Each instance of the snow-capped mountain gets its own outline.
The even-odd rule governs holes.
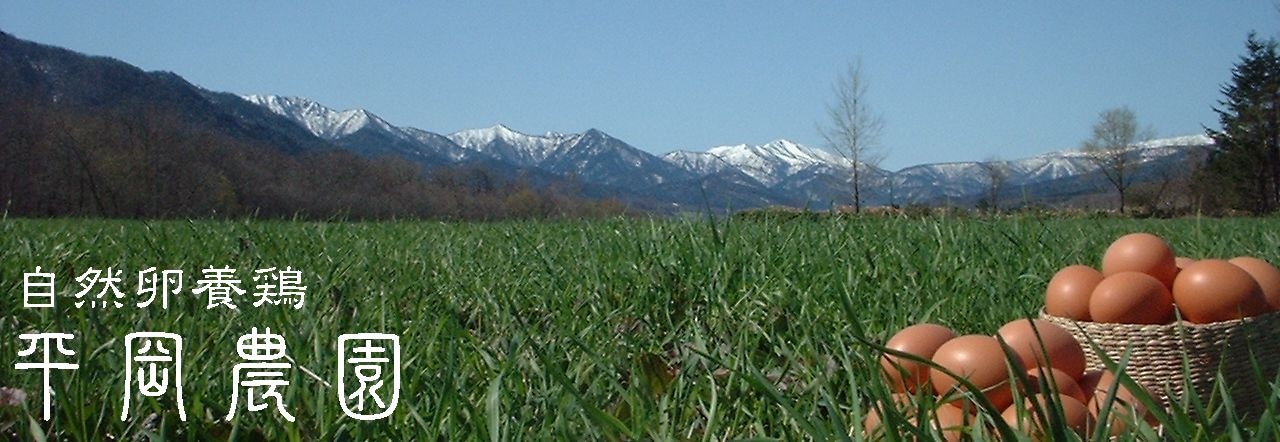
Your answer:
[[[526,174],[531,171],[560,176],[569,176],[586,183],[631,190],[640,189],[674,181],[694,179],[693,174],[595,129],[576,134],[527,135],[500,124],[488,128],[464,130],[446,136],[417,128],[396,126],[363,109],[338,111],[304,98],[267,95],[245,95],[243,99],[292,120],[318,137],[367,156],[397,154],[431,166],[473,163],[504,170],[505,174]]]
[[[722,171],[726,168],[733,168],[741,171],[766,186],[774,186],[789,176],[814,167],[824,168],[837,167],[845,162],[841,158],[826,151],[814,149],[786,140],[778,140],[762,145],[748,145],[744,144],[713,147],[704,152],[676,151],[663,156],[666,161],[683,167],[692,172],[705,175]]]
[[[698,175],[708,175],[717,173],[728,170],[738,170],[734,165],[720,157],[706,152],[699,152],[683,150],[679,150],[664,154],[661,158],[669,163]]]
[[[758,146],[744,145],[714,147],[704,152],[677,151],[664,155],[664,160],[699,175],[721,174],[736,170],[752,178],[764,188],[787,197],[781,203],[794,206],[804,205],[810,207],[849,202],[847,161],[828,152],[781,140]],[[894,172],[871,167],[866,169],[868,180],[863,193],[867,204],[967,204],[985,196],[989,188],[990,164],[979,162],[954,162],[915,165]],[[1085,153],[1075,150],[1064,150],[1022,159],[1004,161],[994,164],[1005,176],[1005,187],[1035,193],[1037,197],[1052,197],[1057,193],[1068,195],[1101,190],[1099,168]],[[1192,147],[1212,146],[1212,140],[1202,134],[1153,140],[1136,146],[1128,152],[1137,170],[1148,171],[1135,177],[1141,179],[1159,170],[1175,166],[1184,161]]]
[[[524,167],[535,167],[556,174],[573,176],[583,181],[632,189],[648,187],[677,180],[692,179],[692,174],[596,129],[591,129],[579,134],[567,134],[527,135],[500,124],[487,128],[460,131],[447,136],[462,147]]]
[[[397,127],[365,109],[335,110],[305,98],[268,95],[243,95],[242,99],[292,120],[318,137],[366,156],[389,154],[400,155],[423,164],[432,166],[476,159],[478,157],[474,152],[464,149],[442,135],[410,127]]]
[[[297,97],[284,97],[269,95],[246,95],[241,98],[252,103],[260,105],[277,114],[292,118],[316,136],[328,140],[335,140],[352,134],[370,125],[385,131],[401,135],[399,130],[380,118],[362,109],[354,109],[342,111],[336,111],[308,99]]]
[[[501,124],[487,128],[464,130],[448,135],[449,139],[462,147],[479,152],[523,166],[534,166],[550,157],[555,151],[565,143],[569,136],[554,133],[542,136],[526,135]]]
[[[510,175],[535,173],[547,177],[569,177],[587,186],[583,191],[597,197],[618,197],[637,206],[663,211],[696,210],[706,207],[739,209],[771,205],[815,208],[851,202],[846,160],[830,152],[781,139],[761,145],[740,144],[713,147],[704,151],[676,151],[657,157],[594,128],[581,133],[530,135],[500,124],[485,128],[464,130],[445,135],[411,127],[396,126],[363,109],[337,111],[305,98],[252,95],[241,98],[293,121],[317,137],[364,155],[396,154],[430,165],[478,164]],[[987,195],[990,164],[975,161],[916,165],[893,172],[868,166],[863,202],[869,205],[906,204],[970,204]],[[1096,164],[1080,151],[1067,150],[998,163],[1004,172],[1006,189],[1016,189],[1018,197],[1049,201],[1062,200],[1077,195],[1107,191]],[[1141,181],[1185,162],[1191,147],[1213,145],[1203,134],[1150,141],[1129,150]]]

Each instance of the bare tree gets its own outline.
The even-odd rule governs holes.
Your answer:
[[[1009,173],[1009,164],[995,156],[990,156],[977,164],[983,173],[987,186],[987,194],[986,196],[987,208],[994,212],[999,212],[999,197],[1007,181]]]
[[[1117,192],[1120,213],[1125,213],[1126,201],[1126,192],[1132,183],[1134,168],[1137,164],[1130,157],[1130,149],[1140,143],[1150,140],[1153,136],[1150,128],[1141,128],[1134,112],[1126,106],[1102,111],[1092,129],[1092,136],[1083,143],[1082,150],[1093,163],[1097,165],[1107,180]]]
[[[877,165],[882,158],[877,141],[883,125],[882,117],[873,111],[866,99],[867,83],[862,74],[861,63],[856,61],[849,63],[846,71],[838,77],[834,86],[835,101],[826,105],[830,124],[819,128],[828,148],[841,156],[844,160],[849,171],[855,213],[860,213],[862,206],[864,185],[868,182],[870,169]]]

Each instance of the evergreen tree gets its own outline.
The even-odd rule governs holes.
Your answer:
[[[1251,32],[1246,44],[1247,52],[1233,68],[1231,82],[1220,89],[1225,97],[1214,110],[1219,114],[1221,130],[1207,130],[1219,149],[1212,155],[1201,179],[1223,207],[1247,210],[1256,214],[1265,213],[1280,209],[1280,56],[1275,39],[1260,40]]]

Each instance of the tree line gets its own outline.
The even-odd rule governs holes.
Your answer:
[[[129,218],[245,217],[323,219],[372,219],[417,218],[471,220],[611,216],[627,212],[626,206],[614,200],[592,200],[582,197],[571,183],[536,187],[521,179],[500,176],[475,166],[426,170],[420,165],[397,157],[364,158],[338,148],[294,154],[286,153],[270,145],[206,130],[162,105],[148,104],[100,109],[59,105],[58,99],[12,89],[0,93],[0,209],[10,216],[39,217],[75,216]]]
[[[1190,156],[1196,163],[1187,168],[1179,179],[1188,183],[1181,191],[1196,210],[1213,214],[1240,212],[1259,215],[1272,213],[1280,209],[1280,55],[1275,38],[1261,39],[1251,32],[1246,41],[1246,52],[1232,68],[1231,80],[1219,88],[1224,98],[1213,108],[1219,119],[1220,128],[1206,128],[1206,134],[1214,140],[1214,148],[1202,155]],[[1152,130],[1139,127],[1135,113],[1127,106],[1103,111],[1093,127],[1093,135],[1084,144],[1082,150],[1090,155],[1115,191],[1120,211],[1124,213],[1137,164],[1128,152],[1130,146],[1152,138]]]
[[[1280,52],[1275,38],[1260,39],[1255,33],[1249,33],[1245,53],[1231,69],[1231,79],[1220,88],[1224,98],[1213,108],[1219,118],[1220,128],[1204,128],[1215,144],[1210,150],[1188,152],[1186,163],[1153,170],[1140,170],[1151,166],[1143,165],[1132,148],[1154,138],[1154,130],[1139,124],[1136,112],[1126,106],[1103,110],[1092,128],[1091,136],[1082,143],[1081,149],[1097,168],[1098,173],[1115,195],[1115,206],[1123,214],[1130,205],[1142,206],[1144,211],[1171,214],[1191,212],[1213,214],[1246,213],[1256,215],[1269,214],[1280,210]],[[861,211],[869,177],[865,170],[883,158],[882,147],[876,143],[884,121],[866,101],[867,82],[862,75],[861,64],[855,61],[834,82],[834,100],[827,105],[829,122],[818,126],[828,148],[845,159],[855,213]],[[994,157],[980,163],[988,187],[978,204],[981,210],[1000,211],[1000,196],[1008,176],[1007,164]]]

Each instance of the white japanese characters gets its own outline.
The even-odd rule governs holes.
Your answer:
[[[124,306],[121,302],[125,295],[116,284],[121,283],[121,271],[110,267],[105,272],[105,277],[103,271],[91,267],[75,279],[82,289],[74,294],[76,308],[81,308],[87,303],[90,308],[120,308]]]
[[[397,408],[401,386],[401,348],[399,336],[385,333],[353,333],[338,336],[337,391],[340,406],[346,416],[365,422],[389,417]],[[57,297],[72,296],[75,309],[169,308],[170,298],[183,293],[184,271],[149,267],[137,272],[135,301],[122,292],[124,270],[112,267],[102,270],[90,267],[74,279],[80,288],[71,295],[57,291],[55,274],[38,267],[23,275],[23,308],[56,308]],[[123,340],[125,356],[120,419],[127,422],[141,404],[154,400],[176,405],[180,420],[187,421],[183,384],[184,338],[176,333],[143,331],[128,333]],[[294,363],[287,355],[285,337],[266,328],[261,332],[255,327],[236,341],[236,352],[242,361],[234,365],[231,380],[233,386],[226,421],[233,421],[241,408],[250,413],[271,408],[288,422],[296,421],[284,402]],[[252,272],[252,292],[245,290],[235,268],[205,268],[189,293],[204,296],[205,311],[222,307],[238,311],[237,298],[252,298],[252,308],[282,307],[302,310],[306,299],[302,272],[291,267],[258,269]],[[54,360],[77,356],[66,344],[76,337],[71,333],[22,333],[17,338],[28,343],[18,354],[17,370],[43,370],[43,420],[51,420],[54,394],[50,379],[53,370],[78,370],[81,364]],[[301,370],[315,378],[315,374],[301,366]]]
[[[280,390],[289,385],[287,371],[293,367],[289,362],[273,362],[284,358],[286,346],[283,336],[271,332],[270,328],[266,328],[264,333],[259,333],[256,327],[250,333],[241,336],[237,342],[237,352],[242,359],[246,361],[235,365],[233,372],[233,392],[230,408],[226,420],[232,421],[238,408],[238,401],[241,389],[246,390],[246,407],[249,412],[261,411],[269,406],[268,399],[273,400],[277,412],[288,421],[293,422],[295,418],[286,409],[283,402],[283,396]]]
[[[33,355],[39,349],[43,350],[41,362],[16,363],[14,367],[18,370],[38,369],[43,371],[43,420],[48,421],[51,415],[53,391],[50,384],[50,370],[75,370],[79,368],[78,364],[52,362],[52,345],[57,352],[65,356],[74,356],[75,352],[65,348],[65,340],[75,339],[73,335],[65,333],[28,333],[19,335],[19,339],[28,341],[28,347],[18,352],[19,358]]]
[[[341,334],[338,343],[338,399],[344,414],[358,420],[371,421],[389,416],[396,408],[400,390],[400,344],[398,335],[376,333]],[[388,389],[386,384],[389,375],[391,384]]]
[[[235,269],[225,267],[220,269],[216,268],[209,268],[203,269],[203,279],[198,280],[196,288],[192,290],[193,295],[207,294],[207,309],[213,309],[217,307],[225,307],[231,309],[238,309],[232,297],[242,295],[246,292],[240,287],[241,282],[235,275]]]
[[[182,358],[183,342],[182,337],[174,333],[152,332],[134,332],[125,336],[125,381],[121,421],[127,420],[131,409],[131,401],[135,390],[143,396],[154,398],[164,396],[169,390],[172,383],[180,420],[186,421],[182,384]]]
[[[306,286],[301,286],[302,272],[288,267],[278,271],[273,267],[269,268],[256,270],[253,277],[255,284],[255,291],[252,296],[259,298],[253,303],[253,307],[260,307],[265,304],[276,305],[292,305],[295,310],[301,309],[304,303]]]
[[[205,296],[207,311],[217,308],[238,309],[237,298],[245,297],[254,298],[251,303],[254,308],[269,306],[284,306],[299,310],[304,307],[307,287],[303,282],[303,272],[287,266],[283,269],[272,267],[257,269],[252,272],[253,293],[245,289],[236,269],[225,266],[220,268],[212,267],[204,268],[190,293]],[[123,270],[110,267],[105,270],[90,267],[74,279],[80,288],[72,296],[74,308],[104,309],[125,307],[126,293],[121,289]],[[155,305],[168,310],[171,297],[181,294],[185,282],[183,269],[159,269],[153,266],[137,272],[137,302],[129,303],[138,308],[149,308]],[[34,272],[24,272],[23,287],[23,308],[54,308],[56,304],[56,275],[37,266]]]
[[[53,273],[41,272],[41,267],[37,266],[34,272],[24,273],[24,308],[51,308],[55,307],[55,276]]]
[[[135,305],[139,308],[147,308],[155,301],[156,297],[160,296],[160,304],[162,309],[169,309],[169,295],[176,295],[182,290],[183,280],[183,270],[162,270],[158,276],[155,267],[150,267],[138,273],[138,287],[137,294],[141,297],[147,297]]]

